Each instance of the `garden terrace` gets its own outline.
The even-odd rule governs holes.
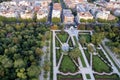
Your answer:
[[[57,79],[60,80],[83,80],[82,77],[82,75],[78,74],[73,76],[71,75],[63,76],[65,75],[58,74],[58,75]]]
[[[118,75],[117,74],[107,75],[95,75],[97,74],[94,75],[96,80],[119,80],[120,79]]]

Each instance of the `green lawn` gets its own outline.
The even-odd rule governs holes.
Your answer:
[[[77,75],[71,76],[73,75],[68,75],[66,76],[58,74],[57,77],[58,80],[62,80],[66,79],[70,80],[68,79],[81,79],[82,77],[83,76],[79,74]]]
[[[83,67],[86,67],[86,65],[83,57],[81,53],[80,56],[80,57]]]
[[[62,33],[57,33],[58,38],[62,41],[61,42],[65,43],[67,40],[69,35],[66,33],[60,34]]]
[[[53,35],[52,37],[53,33],[51,33],[51,41],[50,50],[51,48],[50,53],[50,59],[51,63],[50,70],[50,80],[53,80],[53,61],[52,63],[53,59],[53,39],[52,41],[53,37]]]
[[[93,56],[93,70],[95,70],[97,72],[107,72],[107,73],[111,72],[111,68],[106,64],[97,56]]]
[[[76,37],[75,36],[73,37],[76,45],[77,48],[78,46],[78,45]]]
[[[90,34],[79,34],[79,40],[81,36],[82,38],[82,36],[85,37],[87,43],[90,43],[91,42],[91,38]]]
[[[113,75],[95,75],[95,78],[98,79],[102,78],[107,79],[107,78],[113,80],[120,80],[119,76],[115,74],[111,74]]]
[[[60,65],[60,69],[58,69],[62,72],[66,72],[65,73],[69,72],[73,73],[77,71],[79,69],[77,67],[72,60],[68,55],[64,55]]]
[[[90,64],[90,52],[89,54],[88,50],[84,50],[85,54],[89,64]]]
[[[71,39],[71,37],[68,42],[69,46],[72,47],[73,47],[73,43]]]
[[[61,55],[61,50],[60,49],[56,49],[56,62],[58,63],[59,60]]]
[[[55,41],[56,47],[60,47],[61,44],[60,43],[57,38],[55,38],[56,40]]]

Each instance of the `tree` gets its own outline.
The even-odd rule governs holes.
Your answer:
[[[45,62],[44,60],[44,68],[45,72],[49,72],[50,70],[50,63],[47,59]]]
[[[7,55],[0,55],[0,62],[4,68],[11,68],[13,65],[13,61],[6,56]]]
[[[14,67],[17,68],[21,68],[26,66],[26,64],[23,60],[23,59],[20,58],[20,59],[15,60],[14,63]]]
[[[92,39],[91,39],[93,44],[97,45],[101,43],[102,39],[105,37],[104,32],[99,32],[101,33],[96,33],[92,35]]]
[[[52,22],[56,24],[56,23],[60,23],[61,21],[61,19],[56,17],[54,17],[53,19],[52,17]]]
[[[81,36],[79,41],[80,41],[82,45],[83,47],[86,42],[86,38],[83,36]]]
[[[22,79],[26,80],[27,76],[25,70],[25,68],[20,68],[22,69],[18,69],[16,70],[17,74],[17,78],[18,76],[21,80]]]
[[[40,57],[44,54],[42,50],[40,48],[36,48],[35,52],[37,56],[38,55]]]
[[[119,52],[120,54],[120,49],[116,47],[112,47],[114,48],[112,49],[114,53],[118,54]]]
[[[80,52],[79,48],[74,48],[71,52],[70,50],[69,56],[74,59],[77,59],[79,57],[80,53]]]
[[[58,28],[58,26],[56,25],[54,25],[52,26],[51,27],[52,30],[57,30]]]
[[[41,71],[41,68],[39,66],[35,65],[31,65],[27,70],[27,74],[30,78],[35,77],[36,79],[39,75]]]
[[[93,53],[94,51],[93,46],[92,45],[88,45],[87,48],[89,52]]]

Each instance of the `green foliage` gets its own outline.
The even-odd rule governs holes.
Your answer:
[[[61,21],[61,19],[56,17],[54,17],[53,19],[52,17],[52,22],[55,23],[60,23]]]
[[[97,56],[93,56],[93,69],[98,72],[102,73],[103,72],[108,72],[106,73],[111,72],[111,68],[105,63]]]
[[[38,80],[38,77],[40,73],[39,62],[39,56],[42,56],[43,53],[41,47],[43,47],[42,42],[42,38],[45,34],[47,30],[45,25],[40,25],[33,23],[23,23],[25,22],[17,23],[8,23],[4,22],[5,20],[4,21],[0,21],[0,80],[15,80],[16,78],[22,80]]]
[[[103,38],[104,40],[105,34],[104,36],[104,32],[100,32],[102,33],[97,33],[93,34],[91,40],[92,38],[92,43],[96,45],[100,44],[102,40]]]
[[[52,2],[56,3],[60,3],[60,0],[52,0]]]
[[[103,23],[115,23],[120,19],[116,18],[115,20],[107,20],[98,18],[97,21]]]
[[[10,68],[14,65],[13,64],[12,62],[14,62],[5,55],[0,55],[0,60],[1,66],[3,66],[5,68]]]
[[[27,74],[30,78],[35,77],[37,78],[39,76],[41,68],[39,66],[35,65],[31,65],[27,70]]]
[[[80,53],[80,52],[79,48],[74,48],[73,50],[69,52],[70,57],[74,59],[77,59],[79,57]]]
[[[66,56],[67,55],[63,56],[63,57],[60,67],[60,71],[65,72],[65,73],[68,72],[72,72],[72,73],[76,72],[77,68],[77,67],[72,60],[68,55]]]
[[[14,61],[14,67],[16,68],[20,68],[25,67],[26,64],[25,63],[23,60],[24,59],[18,59]]]
[[[40,19],[38,20],[37,18],[37,22],[40,22],[45,23],[47,20],[46,16],[45,18]]]
[[[80,22],[86,22],[90,23],[95,22],[95,19],[90,19],[86,20],[84,19],[80,19]]]

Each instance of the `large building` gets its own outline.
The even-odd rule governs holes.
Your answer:
[[[60,3],[54,3],[53,5],[52,18],[55,17],[60,18],[61,14],[62,8]]]
[[[40,9],[37,13],[37,19],[39,20],[47,17],[48,15],[48,10],[42,9]]]
[[[25,11],[20,13],[20,17],[23,19],[31,19],[35,16],[34,15],[31,11],[26,11],[28,10]]]
[[[78,12],[78,15],[77,13],[79,20],[82,19],[86,20],[91,19],[93,19],[93,17],[90,12]]]
[[[67,24],[73,24],[74,22],[74,17],[70,9],[63,9],[63,15],[64,23]]]

